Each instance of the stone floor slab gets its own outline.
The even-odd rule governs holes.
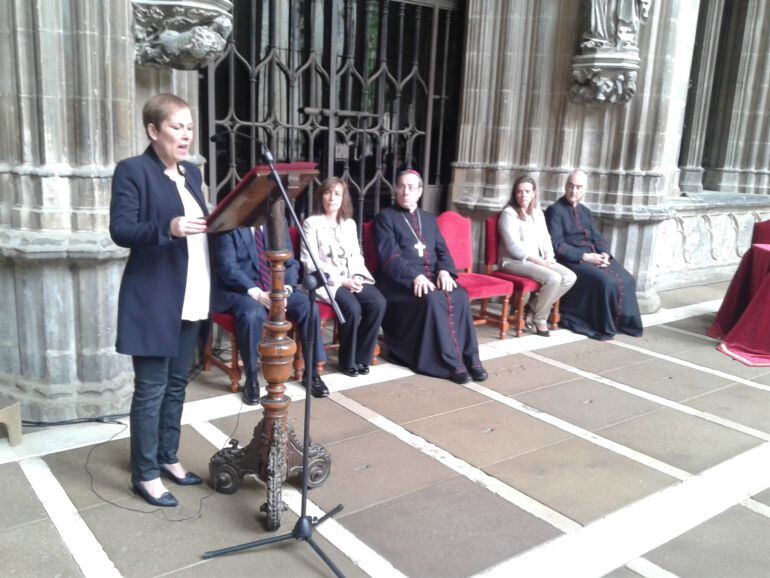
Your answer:
[[[660,407],[654,403],[588,379],[580,379],[573,381],[513,396],[518,400],[531,406],[586,429],[595,430],[656,410]]]
[[[489,378],[483,385],[500,393],[507,396],[517,393],[538,389],[542,387],[576,379],[574,374],[539,361],[522,355],[512,355],[489,360],[483,364],[489,374]]]
[[[615,337],[620,342],[628,343],[637,347],[648,349],[655,352],[670,355],[674,353],[693,349],[713,347],[713,343],[700,337],[687,335],[680,332],[673,331],[662,326],[657,326],[645,328],[643,336],[639,337],[633,337],[621,334]]]
[[[258,512],[260,503],[264,501],[264,488],[249,477],[239,491],[231,495],[217,494],[205,486],[186,487],[187,503],[198,503],[191,510],[173,509],[157,510],[151,513],[135,513],[112,507],[88,509],[82,513],[84,519],[122,575],[128,577],[156,576],[167,573],[186,575],[189,569],[195,567],[197,573],[205,572],[211,576],[227,575],[225,571],[234,568],[258,570],[266,575],[332,575],[305,544],[289,544],[202,562],[201,556],[204,552],[277,535],[264,530],[262,514]],[[335,549],[326,545],[328,555],[342,567],[344,573],[359,576],[364,575],[349,560]],[[287,511],[282,518],[282,525],[279,533],[291,531],[297,517]]]
[[[486,404],[474,406],[405,424],[407,429],[479,468],[568,439],[570,435],[562,430],[499,403],[490,402]]]
[[[487,472],[564,515],[584,525],[672,484],[677,480],[582,439],[573,438],[485,468]]]
[[[610,343],[588,339],[585,340],[549,348],[537,352],[544,356],[583,370],[595,373],[606,371],[636,364],[649,359],[649,357],[631,350],[615,346]]]
[[[760,493],[753,497],[755,500],[768,506],[770,506],[770,488]]]
[[[709,313],[683,319],[669,323],[670,326],[695,333],[699,335],[707,335],[707,331],[712,324],[716,316],[716,313]]]
[[[7,531],[18,527],[43,521],[48,519],[47,514],[29,483],[18,463],[10,463],[0,466],[0,534]]]
[[[598,434],[691,473],[696,473],[741,453],[760,444],[761,440],[696,417],[679,412],[672,409],[665,408],[658,411],[612,426],[597,431]]]
[[[330,400],[314,398],[311,402],[311,439],[316,443],[323,445],[368,434],[378,430],[370,423]],[[244,413],[239,416],[231,416],[211,421],[213,424],[230,437],[235,437],[243,446],[252,438],[254,428],[262,418],[264,412],[260,411]],[[293,427],[298,439],[301,443],[304,430],[304,400],[297,400],[290,405],[287,421]]]
[[[736,577],[747,578],[766,578],[770,571],[770,519],[744,508],[736,506],[645,555],[652,562],[681,577],[716,578]]]
[[[401,571],[409,577],[437,577],[448,578],[469,576],[555,537],[560,534],[558,530],[502,499],[486,491],[464,478],[454,478],[344,518],[343,524],[393,563]]]
[[[698,286],[690,286],[677,289],[668,290],[660,293],[661,303],[661,307],[668,309],[679,307],[701,302],[714,300],[723,298],[729,285],[729,281]]]
[[[10,578],[37,577],[48,576],[66,578],[83,576],[53,524],[48,520],[44,520],[0,532],[0,575]]]
[[[420,375],[408,377],[345,391],[345,395],[399,424],[486,402],[487,398],[444,379],[438,379]]]
[[[689,400],[686,404],[697,409],[714,414],[765,432],[770,432],[770,392],[757,389],[741,384],[734,384],[729,387]]]
[[[747,366],[718,351],[716,342],[712,348],[704,349],[696,349],[678,353],[673,356],[707,368],[721,371],[729,374],[747,379],[752,379],[770,373],[770,368],[766,367],[753,367]]]
[[[651,359],[640,364],[601,373],[603,376],[618,382],[659,396],[677,402],[722,388],[730,384],[731,380],[711,374],[693,370],[678,364],[658,359]]]
[[[313,490],[310,494],[311,499],[327,512],[342,502],[345,509],[338,519],[352,514],[359,510],[414,492],[448,478],[455,477],[456,473],[414,448],[383,432],[378,432],[369,435],[347,440],[326,446],[332,456],[331,476],[322,486]]]

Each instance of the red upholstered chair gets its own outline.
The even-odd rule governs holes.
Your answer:
[[[220,313],[212,312],[211,315],[212,326],[209,332],[209,336],[204,347],[204,360],[203,371],[209,371],[212,365],[216,366],[226,374],[230,380],[230,391],[234,393],[238,392],[241,373],[241,369],[242,365],[239,361],[238,349],[235,331],[235,321],[233,316],[227,313]],[[228,336],[230,343],[231,358],[229,363],[224,362],[212,352],[213,325],[218,326]]]
[[[378,267],[378,256],[374,236],[373,221],[363,223],[362,230],[362,249],[366,266],[372,275],[376,275]]]
[[[472,273],[472,249],[471,220],[453,211],[446,211],[437,217],[438,226],[446,242],[458,273],[457,283],[465,289],[471,301],[481,301],[479,314],[474,314],[474,325],[490,323],[499,327],[500,332],[499,337],[504,340],[507,336],[509,312],[509,299],[513,289],[512,283],[507,280],[483,274]],[[490,298],[502,298],[502,309],[500,316],[488,312],[487,307]]]
[[[766,221],[761,221],[754,224],[751,243],[754,244],[770,244],[770,220]]]
[[[540,290],[540,284],[529,278],[496,270],[498,258],[498,215],[485,220],[485,270],[488,275],[509,281],[513,284],[512,306],[513,310],[511,315],[513,319],[515,332],[517,337],[522,335],[525,324],[524,303],[526,295]],[[560,317],[559,312],[559,301],[557,300],[553,305],[549,321],[551,329],[557,329]]]

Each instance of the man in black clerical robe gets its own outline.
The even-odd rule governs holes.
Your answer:
[[[396,206],[381,211],[374,221],[374,233],[379,261],[377,285],[388,303],[382,326],[390,358],[395,362],[406,366],[418,373],[449,379],[458,384],[485,380],[488,376],[479,359],[478,346],[467,293],[455,283],[456,274],[453,261],[433,215],[418,208],[417,203],[423,191],[422,181],[418,173],[410,170],[399,174],[396,187]]]
[[[571,172],[565,185],[565,194],[545,211],[545,216],[557,261],[577,274],[577,282],[560,300],[561,321],[560,325],[576,333],[600,340],[610,339],[619,332],[634,336],[642,336],[643,328],[636,297],[636,287],[634,277],[610,256],[608,245],[596,228],[590,210],[581,203],[587,182],[586,174],[579,170]]]

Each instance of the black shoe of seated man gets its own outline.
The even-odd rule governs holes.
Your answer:
[[[363,375],[365,375],[369,374],[370,370],[368,364],[358,363],[357,362],[356,367],[358,374]]]
[[[178,500],[168,491],[164,493],[158,498],[153,497],[141,484],[132,483],[132,488],[135,494],[136,494],[146,501],[150,505],[158,507],[175,507],[179,505]]]
[[[470,368],[469,372],[471,377],[473,381],[478,382],[484,381],[489,378],[487,371],[483,367],[479,366]]]
[[[202,483],[203,479],[191,472],[187,472],[183,478],[178,477],[163,465],[160,465],[160,472],[161,476],[165,477],[175,482],[177,485],[186,486],[198,485]]]
[[[318,374],[314,372],[311,379],[311,396],[318,398],[325,397],[329,395],[329,391],[326,385]],[[306,384],[305,383],[305,374],[303,373],[302,385]]]
[[[359,371],[358,371],[357,367],[353,367],[349,368],[340,368],[341,372],[346,375],[350,377],[355,377],[359,375]]]
[[[260,404],[260,390],[258,382],[256,380],[252,382],[248,380],[243,387],[242,400],[245,405],[249,405],[251,406]]]
[[[462,372],[451,375],[448,379],[457,384],[464,384],[470,382],[472,379],[468,372]]]

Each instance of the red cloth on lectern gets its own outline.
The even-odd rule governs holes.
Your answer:
[[[762,244],[754,244],[744,256],[732,280],[715,320],[707,333],[711,337],[724,339],[717,349],[747,365],[770,366],[770,302],[770,245]]]

